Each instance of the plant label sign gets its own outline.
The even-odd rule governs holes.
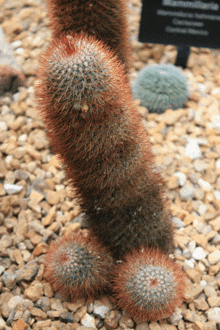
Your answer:
[[[143,0],[143,2],[139,40],[143,42],[165,44],[181,45],[212,48],[220,48],[220,0],[152,0]]]

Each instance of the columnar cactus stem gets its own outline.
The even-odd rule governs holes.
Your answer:
[[[59,37],[64,34],[66,35],[72,32],[76,34],[82,32],[95,37],[108,45],[113,50],[120,60],[125,66],[125,71],[128,72],[129,64],[130,47],[129,42],[128,29],[126,16],[127,10],[127,4],[126,0],[47,0],[48,14],[50,24],[53,34],[53,38]]]
[[[163,182],[154,165],[146,130],[136,109],[133,105],[133,99],[122,67],[118,61],[104,45],[93,37],[74,35],[54,41],[44,55],[41,62],[37,92],[40,108],[49,131],[48,136],[54,152],[61,156],[67,174],[80,198],[82,209],[88,214],[88,221],[95,234],[102,240],[105,246],[109,247],[115,258],[121,258],[130,251],[141,246],[155,246],[168,253],[172,251],[173,246],[171,221],[163,195]]]
[[[184,275],[180,270],[167,256],[173,249],[173,230],[164,195],[164,184],[154,164],[146,131],[141,118],[135,108],[124,70],[117,58],[102,42],[91,36],[70,34],[54,41],[43,56],[40,65],[37,95],[41,112],[48,130],[48,137],[54,152],[60,156],[69,179],[76,190],[83,210],[87,216],[87,220],[92,230],[106,248],[111,251],[115,261],[121,261],[116,269],[112,289],[115,293],[117,306],[126,310],[133,316],[144,320],[166,318],[181,302],[184,289],[183,281]],[[88,272],[82,261],[86,259],[81,247],[76,249],[73,242],[69,248],[64,242],[64,251],[56,245],[58,253],[51,253],[46,262],[49,266],[46,273],[47,278],[54,278],[54,288],[66,292],[70,290],[74,297],[80,285],[80,276],[76,274],[77,283],[72,275],[83,269],[83,275],[86,279]],[[85,296],[93,294],[96,286],[94,281],[84,282],[79,292]],[[104,270],[104,277],[111,274],[111,270],[105,267],[105,259],[101,258],[100,269]],[[91,279],[101,277],[100,283],[104,283],[101,272],[97,274],[93,271]],[[53,261],[61,258],[65,267],[65,271]],[[98,260],[92,256],[91,263],[93,270]],[[88,255],[92,252],[97,245],[92,245]],[[74,267],[69,266],[72,257]],[[98,288],[102,287],[99,283]]]

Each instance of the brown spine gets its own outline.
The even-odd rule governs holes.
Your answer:
[[[104,45],[93,37],[74,35],[54,41],[43,56],[40,65],[37,93],[40,109],[49,132],[48,136],[54,152],[60,155],[67,175],[76,189],[80,198],[82,209],[88,214],[88,221],[95,234],[109,247],[115,258],[121,258],[130,251],[141,246],[155,246],[168,253],[172,251],[173,245],[171,221],[164,197],[164,184],[161,177],[155,167],[147,135],[141,119],[133,103],[123,68],[118,61]]]
[[[53,34],[53,38],[59,37],[63,34],[67,35],[72,32],[76,34],[82,32],[95,37],[108,45],[118,57],[125,67],[125,71],[128,72],[129,66],[130,45],[129,42],[128,26],[126,17],[127,11],[127,0],[47,0],[48,14],[50,24]]]

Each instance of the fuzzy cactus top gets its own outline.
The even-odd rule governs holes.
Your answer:
[[[100,40],[101,40],[112,49],[124,66],[126,72],[128,73],[130,48],[126,15],[127,11],[127,5],[126,0],[47,0],[48,15],[54,38],[59,37],[64,34],[66,35],[70,33],[79,33],[83,32],[95,37]]]
[[[188,88],[187,81],[186,77],[181,70],[173,65],[169,64],[160,64],[158,65],[153,65],[144,67],[139,73],[133,85],[133,93],[135,97],[141,100],[141,104],[147,108],[151,112],[156,112],[160,113],[168,109],[177,109],[183,107],[188,98]]]
[[[67,174],[78,194],[82,208],[86,212],[90,226],[94,232],[112,252],[115,258],[121,258],[130,251],[143,245],[156,246],[166,252],[171,252],[173,247],[172,228],[169,214],[163,194],[164,184],[154,164],[149,142],[142,120],[133,104],[133,100],[126,79],[123,68],[111,51],[101,42],[92,37],[80,35],[69,35],[53,42],[41,59],[37,88],[37,95],[42,115],[49,131],[48,135],[53,151],[60,156]]]

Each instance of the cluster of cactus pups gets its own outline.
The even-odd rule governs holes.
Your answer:
[[[65,297],[69,296],[72,300],[83,297],[96,297],[105,293],[110,293],[117,308],[126,310],[132,317],[147,321],[169,317],[176,307],[181,304],[184,293],[185,276],[180,267],[169,258],[169,254],[173,252],[173,229],[170,215],[164,193],[164,183],[154,163],[146,130],[134,104],[128,82],[128,57],[129,49],[124,0],[74,0],[70,1],[58,0],[48,0],[48,10],[53,36],[53,40],[41,58],[36,91],[39,107],[48,131],[48,136],[52,149],[61,159],[67,177],[74,188],[90,229],[90,234],[86,237],[81,234],[74,234],[60,239],[52,244],[45,258],[45,278],[50,281],[54,289],[60,291]]]

